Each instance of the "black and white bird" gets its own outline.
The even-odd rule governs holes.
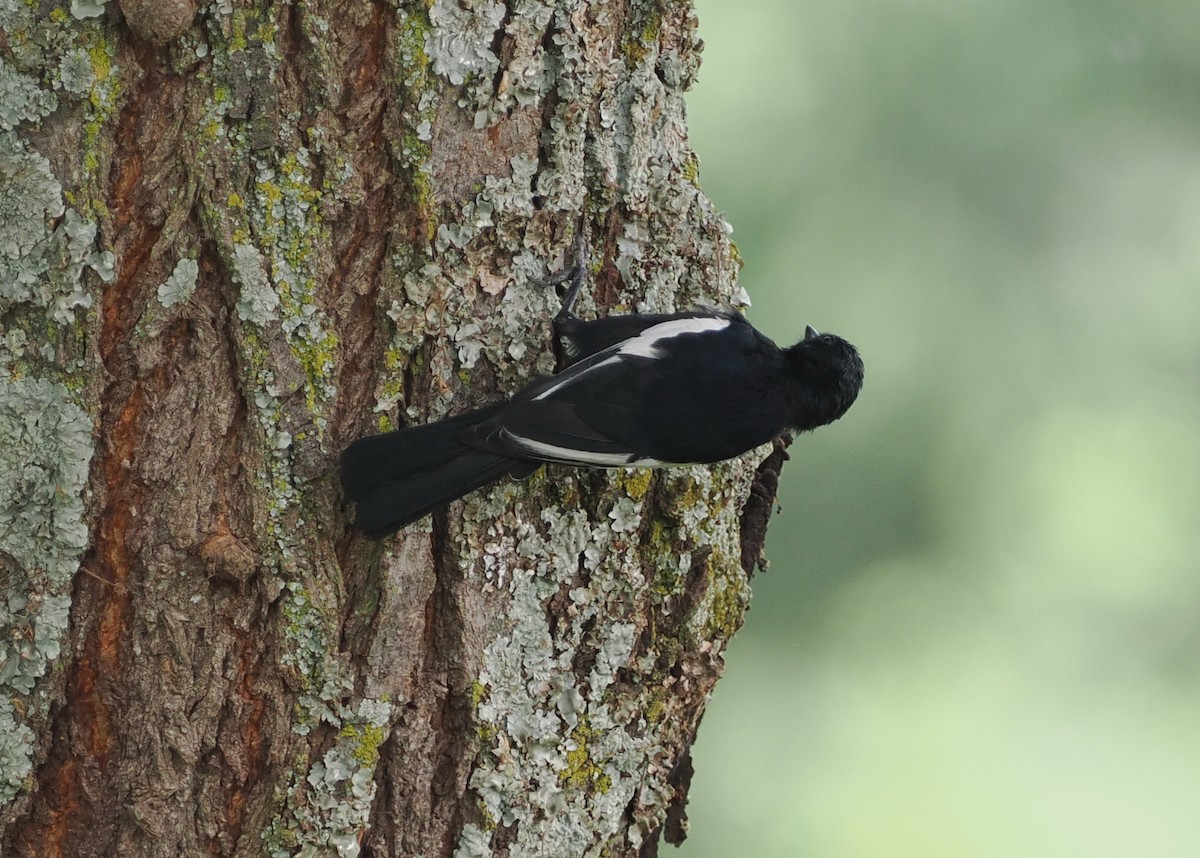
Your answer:
[[[554,323],[555,347],[563,368],[553,376],[537,378],[510,399],[437,422],[365,438],[352,443],[341,456],[341,477],[346,496],[357,504],[355,526],[377,539],[505,476],[526,477],[544,462],[596,468],[651,467],[718,462],[738,456],[789,431],[803,432],[838,420],[854,402],[863,381],[863,364],[855,348],[842,338],[807,327],[803,340],[783,350],[736,313],[707,310],[669,314],[635,314],[583,321],[572,310],[585,278],[581,244],[577,242],[578,259],[570,271],[547,282],[573,281]]]

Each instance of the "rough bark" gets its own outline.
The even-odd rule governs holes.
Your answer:
[[[742,514],[762,455],[710,469],[600,473],[557,468],[477,494],[377,545],[351,531],[333,472],[338,451],[356,436],[492,400],[552,366],[548,321],[558,297],[531,279],[558,265],[580,217],[592,236],[590,311],[653,310],[736,299],[736,266],[724,224],[698,189],[682,104],[700,58],[688,2],[245,3],[75,3],[68,10],[45,3],[4,5],[0,62],[0,635],[0,854],[17,856],[211,855],[638,856],[684,836],[690,748],[726,642],[742,622],[780,461],[763,466],[758,501]]]

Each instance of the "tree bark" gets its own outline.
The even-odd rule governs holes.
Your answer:
[[[592,235],[586,312],[666,310],[700,301],[735,303],[737,266],[724,223],[698,189],[696,160],[687,144],[683,96],[699,66],[697,27],[688,2],[589,2],[214,3],[74,0],[68,9],[48,3],[3,3],[0,59],[0,585],[0,854],[17,856],[208,855],[653,856],[660,836],[682,840],[692,741],[725,644],[742,622],[783,449],[758,473],[758,500],[746,507],[763,453],[713,468],[599,473],[547,467],[530,479],[477,493],[380,544],[354,533],[338,493],[336,455],[354,437],[493,401],[553,367],[548,327],[559,297],[533,280],[560,266],[577,222]]]

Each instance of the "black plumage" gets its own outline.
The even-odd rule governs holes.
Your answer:
[[[659,466],[716,462],[732,458],[790,431],[803,432],[839,419],[855,400],[862,383],[863,365],[854,347],[839,337],[808,328],[803,341],[783,350],[737,314],[714,311],[616,316],[592,321],[579,320],[571,311],[584,279],[581,260],[570,273],[574,282],[554,323],[556,351],[565,367],[557,374],[535,380],[508,400],[437,422],[362,439],[348,446],[341,459],[341,477],[347,496],[357,504],[356,527],[379,538],[470,492],[506,476],[524,477],[545,461],[591,467]]]

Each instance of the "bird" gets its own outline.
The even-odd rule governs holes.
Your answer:
[[[430,423],[354,440],[341,454],[339,470],[345,497],[355,504],[355,527],[378,540],[471,492],[506,477],[525,478],[545,463],[609,469],[707,464],[731,459],[789,432],[806,432],[841,418],[856,400],[863,382],[863,363],[857,349],[843,338],[807,326],[801,341],[782,349],[734,310],[704,309],[666,314],[628,314],[583,321],[573,310],[584,283],[586,250],[577,232],[574,266],[539,282],[550,286],[572,281],[553,324],[553,347],[561,368],[556,374],[536,378],[509,399]]]

